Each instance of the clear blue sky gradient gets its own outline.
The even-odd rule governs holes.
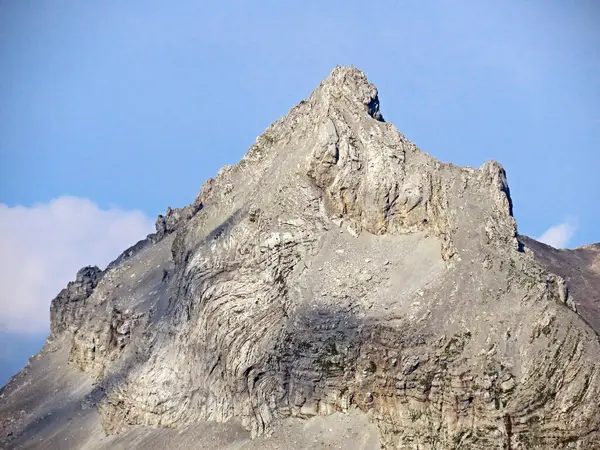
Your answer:
[[[246,2],[60,1],[0,0],[0,203],[30,205],[64,195],[86,197],[105,207],[140,208],[152,217],[170,206],[182,206],[192,201],[203,182],[225,164],[235,164],[264,129],[310,93],[335,65],[356,65],[379,87],[383,116],[421,148],[442,160],[475,167],[490,159],[498,159],[507,170],[520,232],[534,236],[572,216],[580,224],[571,247],[600,240],[600,1],[383,1],[367,3],[358,1]]]

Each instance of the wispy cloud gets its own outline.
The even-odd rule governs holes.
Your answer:
[[[539,241],[556,248],[566,248],[569,242],[574,235],[577,229],[577,223],[575,219],[568,219],[564,222],[553,226],[548,229],[540,236],[536,239]]]
[[[34,333],[47,331],[49,323],[49,305],[51,300],[69,281],[73,280],[78,269],[86,265],[96,265],[103,268],[124,250],[153,230],[152,222],[140,211],[125,211],[115,208],[104,210],[89,200],[75,197],[61,197],[46,204],[37,204],[31,207],[10,207],[0,202],[0,246],[3,254],[0,260],[0,329],[11,332]]]

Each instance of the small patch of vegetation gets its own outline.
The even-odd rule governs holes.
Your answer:
[[[328,374],[339,372],[344,370],[345,366],[345,358],[338,351],[334,340],[331,338],[325,342],[315,363],[319,366]]]
[[[300,352],[304,352],[309,351],[312,347],[310,343],[308,342],[300,342],[297,347],[299,353]]]

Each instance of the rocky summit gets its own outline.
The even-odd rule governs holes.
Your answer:
[[[494,160],[474,169],[440,162],[419,149],[382,118],[376,89],[357,68],[337,67],[312,94],[264,132],[236,166],[227,166],[203,185],[194,203],[183,209],[170,209],[156,221],[156,232],[129,249],[104,270],[86,266],[51,303],[51,333],[44,348],[0,391],[0,444],[1,448],[88,449],[112,448],[309,449],[600,449],[600,245],[560,251],[518,234],[505,170]]]

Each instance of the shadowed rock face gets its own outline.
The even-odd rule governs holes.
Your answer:
[[[526,236],[519,236],[519,240],[532,251],[535,257],[547,270],[564,278],[568,286],[569,293],[578,312],[596,331],[600,336],[600,243],[588,245],[574,249],[557,249],[532,239]]]
[[[86,436],[69,434],[73,448],[148,445],[144,436],[166,436],[169,431],[139,426],[182,429],[178,439],[187,439],[197,431],[230,426],[220,448],[239,444],[230,434],[247,430],[254,439],[234,448],[269,448],[269,442],[289,448],[321,448],[329,445],[307,433],[293,442],[280,435],[292,421],[306,420],[306,424],[332,423],[333,443],[347,448],[492,449],[600,449],[600,344],[593,328],[574,311],[581,304],[571,298],[579,279],[548,264],[526,249],[539,243],[518,240],[506,176],[500,164],[491,161],[476,169],[444,164],[418,149],[381,117],[376,90],[356,68],[337,67],[311,95],[263,133],[237,166],[226,167],[203,187],[194,204],[159,217],[156,234],[127,251],[102,274],[90,268],[52,302],[52,333],[44,350],[2,392],[1,412],[8,447],[39,439],[50,449],[72,421]],[[356,416],[350,427],[365,427],[363,439],[346,439],[340,424]],[[378,427],[379,440],[362,421],[367,417]]]

